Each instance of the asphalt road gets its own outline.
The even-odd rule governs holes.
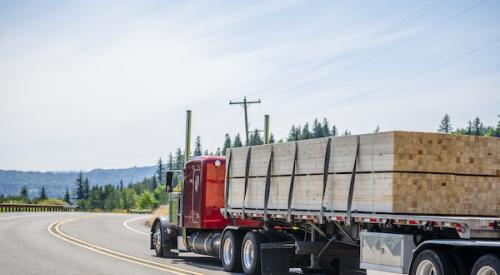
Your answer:
[[[72,213],[1,213],[0,218],[0,274],[48,274],[52,275],[67,274],[145,274],[228,274],[222,270],[219,261],[213,258],[197,255],[190,253],[175,259],[169,259],[159,258],[154,255],[154,251],[149,249],[148,229],[144,224],[146,215]],[[61,237],[55,229],[54,222],[64,221],[58,228],[67,238]],[[49,225],[53,225],[50,232]]]
[[[110,214],[76,213],[0,213],[0,274],[48,274],[53,275],[82,274],[119,274],[123,275],[134,274],[148,275],[153,274],[209,275],[214,274],[230,274],[223,271],[220,262],[216,259],[191,253],[186,253],[174,259],[168,259],[156,257],[153,250],[149,250],[149,228],[144,225],[148,215]]]

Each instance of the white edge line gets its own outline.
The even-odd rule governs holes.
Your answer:
[[[127,220],[123,222],[123,226],[133,232],[142,234],[150,236],[149,235],[151,234],[148,232],[146,232],[139,230],[133,228],[128,225],[129,222],[136,221],[136,220],[149,218],[149,216],[145,216],[141,217],[138,217]]]
[[[4,220],[8,220],[20,218],[38,217],[43,216],[51,216],[55,214],[53,213],[49,213],[45,214],[41,214],[29,215],[24,215],[12,216],[4,217],[0,218],[0,221]]]

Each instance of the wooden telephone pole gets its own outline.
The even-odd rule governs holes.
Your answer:
[[[250,144],[249,143],[249,129],[248,119],[247,106],[251,104],[257,104],[261,103],[260,99],[256,101],[248,101],[245,96],[243,100],[244,101],[236,102],[230,101],[230,105],[238,104],[239,105],[243,105],[245,118],[245,129],[246,145]]]

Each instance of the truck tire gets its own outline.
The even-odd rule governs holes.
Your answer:
[[[161,223],[157,221],[155,228],[153,236],[153,243],[156,255],[157,256],[159,257],[172,258],[177,256],[177,253],[175,253],[171,252],[169,244],[170,243],[169,236],[165,236],[165,234],[162,234],[163,229]],[[168,235],[168,230],[167,233]]]
[[[487,254],[479,258],[474,265],[471,272],[471,275],[500,275],[500,258],[496,255],[491,254]]]
[[[242,242],[241,259],[242,264],[243,272],[248,275],[254,275],[261,274],[261,260],[260,256],[261,252],[260,248],[261,244],[266,242],[265,236],[260,233],[256,231],[250,231],[245,234]]]
[[[449,257],[443,251],[437,250],[427,249],[419,253],[414,262],[411,268],[410,275],[455,275],[455,269]]]
[[[221,245],[221,254],[220,256],[224,270],[228,272],[241,272],[241,254],[242,234],[240,231],[232,230],[227,230],[224,234],[222,238]]]

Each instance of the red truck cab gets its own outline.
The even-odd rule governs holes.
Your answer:
[[[225,159],[225,157],[215,156],[203,156],[192,159],[187,163],[184,171],[183,202],[183,208],[184,212],[183,219],[183,225],[188,228],[203,229],[222,229],[231,222],[224,218],[220,211],[224,206]]]
[[[226,158],[219,156],[201,156],[192,159],[187,162],[184,168],[183,180],[180,187],[173,191],[172,186],[172,173],[167,173],[167,184],[169,217],[159,217],[154,221],[151,232],[151,249],[155,249],[157,255],[165,257],[175,257],[178,252],[188,251],[211,256],[220,257],[221,243],[224,231],[230,226],[250,229],[262,227],[262,221],[247,219],[242,220],[237,218],[226,219],[221,212],[225,205],[224,198],[226,167]]]

